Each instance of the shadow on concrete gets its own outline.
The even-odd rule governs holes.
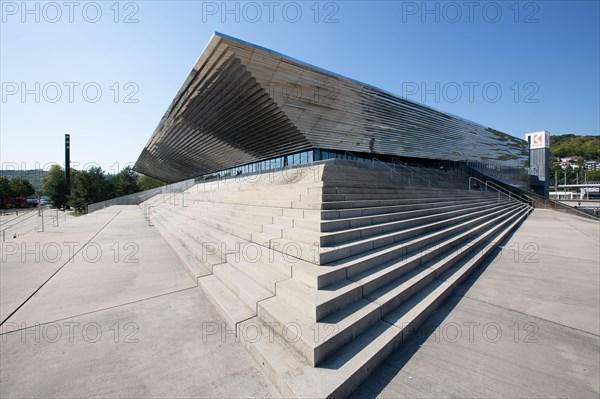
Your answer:
[[[405,342],[381,365],[370,376],[350,397],[351,399],[366,398],[374,398],[378,396],[399,373],[431,335],[436,332],[442,323],[446,318],[454,309],[477,280],[482,273],[491,265],[502,250],[502,248],[513,236],[519,229],[524,221],[522,221],[495,249],[482,264],[478,266],[472,274],[461,284],[457,288],[448,299],[445,300],[437,310],[433,312],[415,332],[407,338]],[[393,366],[388,365],[393,362]]]

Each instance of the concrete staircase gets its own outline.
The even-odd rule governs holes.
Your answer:
[[[332,160],[289,170],[196,185],[178,198],[169,198],[150,208],[149,219],[160,231],[188,271],[219,310],[227,323],[270,375],[284,396],[311,397],[344,396],[352,392],[495,248],[530,212],[530,206],[491,193],[429,187],[401,186],[395,178],[386,176],[367,166],[346,161]]]

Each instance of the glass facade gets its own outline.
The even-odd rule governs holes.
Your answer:
[[[279,169],[287,167],[313,163],[315,160],[315,150],[302,151],[304,152],[295,153],[253,163],[243,165],[200,176],[196,178],[196,181],[205,181],[215,179],[225,178],[231,176],[246,175],[248,174],[261,173],[266,171]]]

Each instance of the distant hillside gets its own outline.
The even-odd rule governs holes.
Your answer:
[[[32,184],[36,191],[42,189],[42,178],[46,175],[46,171],[39,169],[33,170],[23,170],[25,171],[17,170],[0,170],[0,176],[5,176],[9,178],[20,177],[28,179]]]
[[[598,160],[600,157],[600,137],[596,136],[581,136],[570,134],[564,134],[566,135],[550,136],[550,153],[552,157],[582,157],[587,160]]]

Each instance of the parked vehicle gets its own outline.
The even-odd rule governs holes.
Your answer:
[[[27,203],[27,207],[33,208],[38,206],[38,199],[36,198],[28,198],[26,199]]]
[[[10,198],[5,198],[0,201],[0,208],[6,209],[13,208],[15,207],[15,203],[14,199]]]
[[[27,202],[26,198],[22,197],[17,197],[16,199],[15,197],[14,204],[15,208],[26,208],[27,206]]]

